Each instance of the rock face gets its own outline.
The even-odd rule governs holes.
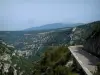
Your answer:
[[[89,52],[99,57],[100,57],[100,21],[92,23],[92,25],[90,25],[94,28],[92,28],[92,32],[87,38],[84,44],[84,49]]]
[[[84,45],[84,49],[89,52],[99,57],[100,57],[100,30],[99,32],[95,32],[95,30],[89,37],[89,39],[88,37]]]
[[[22,61],[26,62],[25,61],[25,60],[22,59],[20,55],[19,57],[17,53],[15,53],[15,50],[14,52],[13,47],[7,45],[5,42],[1,41],[0,42],[0,75],[21,75],[25,74],[25,70],[24,72],[25,69],[21,70],[23,67],[19,66],[21,65],[18,65],[22,63],[24,65]],[[26,63],[26,65],[27,65],[27,64]],[[30,68],[31,68],[31,67],[30,66]]]
[[[11,54],[9,49],[6,44],[7,43],[3,43],[5,42],[0,41],[0,75],[3,75],[8,73],[9,72],[9,68],[11,67],[12,60],[11,62]]]
[[[86,49],[87,51],[92,53],[95,54],[95,55],[100,57],[100,34],[97,35],[99,36],[94,36],[87,40],[87,43],[84,44],[85,51]]]

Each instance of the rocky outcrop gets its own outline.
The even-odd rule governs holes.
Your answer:
[[[18,56],[18,54],[17,53],[15,53],[15,51],[11,49],[13,49],[13,47],[7,45],[5,42],[2,41],[0,41],[0,75],[25,75],[25,69],[22,69],[22,67],[18,65],[24,62],[22,62],[23,61],[25,62],[26,61],[21,58],[21,56]],[[23,65],[25,65],[23,64]],[[27,64],[26,64],[27,65]],[[21,70],[22,69],[22,70]]]

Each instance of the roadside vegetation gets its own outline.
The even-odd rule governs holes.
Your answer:
[[[32,63],[34,64],[33,73],[33,75],[78,75],[72,70],[74,69],[70,66],[65,66],[71,59],[71,55],[67,47],[65,46],[59,46],[61,47],[55,46],[57,47],[49,47],[47,51],[47,52],[44,53],[41,60],[37,62]]]

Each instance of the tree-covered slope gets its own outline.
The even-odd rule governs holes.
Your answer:
[[[40,74],[45,75],[77,75],[77,72],[76,74],[74,70],[73,72],[73,68],[72,65],[68,66],[64,66],[67,64],[69,64],[67,63],[71,60],[71,56],[69,51],[67,47],[68,46],[52,46],[48,48],[46,52],[45,52],[41,58],[42,59],[37,62],[34,62],[33,67],[34,65],[33,71],[33,75],[42,75]]]

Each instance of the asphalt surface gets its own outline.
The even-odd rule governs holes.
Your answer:
[[[81,66],[86,73],[88,75],[92,75],[91,71],[92,72],[95,72],[96,68],[96,65],[99,61],[100,63],[100,59],[99,59],[95,56],[83,50],[82,51],[82,46],[70,46],[69,48],[72,54]]]

